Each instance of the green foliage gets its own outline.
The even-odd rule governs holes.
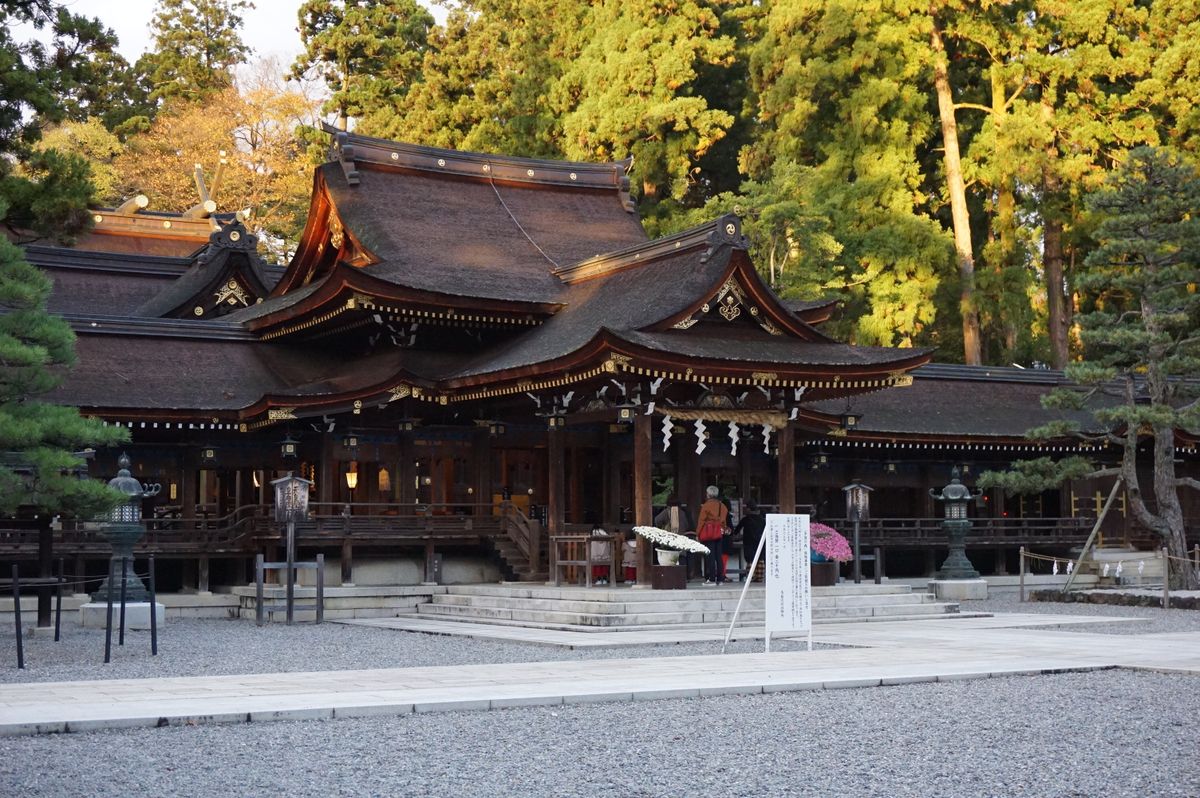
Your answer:
[[[125,431],[82,418],[76,409],[46,404],[38,399],[60,383],[62,370],[74,362],[74,335],[66,322],[45,312],[52,285],[49,279],[25,260],[21,249],[0,235],[0,514],[12,513],[22,506],[89,515],[113,505],[116,498],[103,484],[75,479],[69,472],[82,463],[72,452],[83,446],[110,445],[128,438]],[[85,207],[92,194],[89,165],[81,158],[51,149],[29,152],[28,144],[36,140],[43,125],[65,118],[69,108],[83,108],[77,88],[85,83],[94,46],[104,39],[98,25],[68,14],[50,3],[35,1],[0,5],[0,142],[0,223],[15,235],[39,235],[65,239],[82,229],[90,218]],[[55,36],[49,50],[35,42],[19,43],[12,38],[11,22],[24,22],[39,28],[52,24]],[[11,156],[24,156],[19,164]]]
[[[85,161],[90,168],[91,184],[93,191],[92,201],[98,204],[106,204],[118,201],[117,191],[119,177],[114,166],[114,159],[124,150],[118,136],[111,132],[100,117],[89,117],[82,122],[66,122],[47,131],[36,145],[36,149],[42,151],[53,150],[63,155],[73,155]]]
[[[74,335],[65,321],[46,312],[46,302],[51,290],[50,280],[24,260],[22,250],[0,237],[0,451],[9,453],[0,464],[0,514],[14,513],[19,506],[31,506],[55,511],[91,515],[113,505],[115,497],[100,483],[79,480],[69,472],[82,463],[72,451],[84,446],[112,445],[127,439],[127,433],[119,428],[102,426],[99,421],[82,418],[76,409],[37,402],[37,397],[52,390],[61,380],[61,370],[74,362]]]
[[[694,163],[724,136],[735,120],[729,112],[713,108],[695,89],[700,70],[706,66],[730,66],[735,42],[720,32],[719,3],[612,0],[595,4],[579,30],[573,34],[582,44],[552,91],[552,100],[562,125],[562,148],[569,158],[585,160],[611,160],[634,156],[634,173],[650,202],[666,196],[680,198],[686,195]]]
[[[29,153],[17,169],[9,171],[9,164],[0,164],[0,218],[9,229],[24,234],[31,232],[38,238],[54,238],[68,241],[91,221],[87,206],[95,191],[90,181],[91,169],[87,161],[76,155],[64,154],[51,149]]]
[[[1049,456],[1035,459],[1013,462],[1011,470],[1002,472],[990,471],[983,472],[977,481],[978,486],[985,489],[998,488],[1010,494],[1035,494],[1058,488],[1064,481],[1086,477],[1096,469],[1089,459],[1078,457],[1071,457],[1055,460]]]
[[[244,22],[239,13],[254,7],[248,0],[159,0],[150,27],[155,50],[138,61],[138,67],[148,78],[152,88],[150,96],[154,101],[176,98],[195,100],[230,87],[233,81],[232,68],[245,62],[251,51],[242,39],[239,30]]]
[[[840,295],[848,312],[848,326],[836,331],[860,343],[911,344],[923,342],[942,312],[931,300],[952,268],[950,239],[932,216],[933,207],[921,161],[925,141],[935,132],[923,79],[923,40],[920,29],[891,5],[793,0],[773,3],[752,26],[756,40],[750,50],[750,88],[758,134],[741,152],[741,167],[753,179],[741,189],[747,207],[773,207],[792,229],[765,246],[772,279],[787,295],[810,296],[815,289]]]
[[[366,117],[403,104],[403,99],[419,76],[430,30],[435,22],[429,12],[414,0],[309,0],[298,11],[300,36],[306,50],[293,65],[293,74],[298,78],[313,69],[324,81],[332,93],[323,110],[336,113],[343,124],[347,116]]]
[[[73,14],[49,0],[26,0],[0,4],[0,147],[7,151],[19,150],[39,137],[43,126],[67,118],[84,118],[103,103],[113,65],[120,59],[113,51],[117,38],[96,20]],[[24,41],[16,38],[17,24],[51,32],[48,44],[34,39]]]
[[[577,54],[578,42],[572,37],[586,15],[588,5],[572,0],[485,0],[455,4],[445,24],[432,31],[420,78],[399,104],[392,104],[362,120],[358,130],[369,134],[408,140],[430,145],[539,157],[562,157],[558,120],[547,104],[551,88]]]

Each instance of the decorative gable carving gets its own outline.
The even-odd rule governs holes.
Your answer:
[[[707,301],[697,312],[675,323],[673,328],[683,330],[689,329],[710,314],[712,318],[720,317],[725,322],[733,322],[741,318],[750,318],[769,334],[778,336],[783,335],[783,330],[766,317],[748,295],[745,289],[734,276],[730,276],[714,296]]]

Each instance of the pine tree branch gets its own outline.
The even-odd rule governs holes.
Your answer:
[[[1182,477],[1174,479],[1174,485],[1182,487],[1189,487],[1200,491],[1200,480],[1190,477]]]

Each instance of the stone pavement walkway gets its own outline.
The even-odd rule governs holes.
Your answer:
[[[1070,616],[1006,614],[989,617],[868,624],[826,624],[815,627],[814,640],[853,648],[744,654],[247,675],[78,682],[23,683],[0,686],[0,736],[170,725],[338,718],[454,710],[485,710],[519,706],[842,688],[1123,667],[1200,675],[1200,632],[1128,636],[1037,629],[1042,626],[1114,621]],[[724,635],[713,630],[691,630],[709,637],[687,638],[719,640]]]

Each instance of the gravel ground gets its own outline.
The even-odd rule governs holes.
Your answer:
[[[331,623],[294,625],[271,624],[260,628],[247,621],[219,619],[171,620],[160,632],[159,657],[151,657],[149,632],[127,632],[126,645],[118,648],[114,631],[112,663],[104,665],[104,629],[86,629],[64,622],[62,640],[55,644],[52,630],[41,630],[24,640],[26,670],[15,668],[15,637],[12,628],[0,635],[0,683],[216,675],[300,671],[317,671],[568,660],[630,658],[719,654],[720,642],[658,645],[580,650],[414,633]],[[762,650],[762,641],[732,642],[728,650],[735,653]],[[805,645],[802,641],[775,640],[773,650],[801,650]]]
[[[982,601],[966,601],[959,605],[964,612],[1021,613],[1144,619],[1136,623],[1124,622],[1119,623],[1067,625],[1043,628],[1074,632],[1133,635],[1180,632],[1200,631],[1200,611],[1177,609],[1164,610],[1153,607],[1132,607],[1111,605],[1053,602],[1020,602],[1016,593],[1009,595],[1002,595]]]
[[[73,798],[93,796],[274,796],[282,794],[341,796],[556,796],[586,798],[609,796],[943,796],[1193,798],[1200,794],[1200,726],[1196,722],[1195,677],[1116,671],[818,692],[534,708],[474,713],[444,713],[359,720],[170,728],[26,738],[0,738],[0,794]]]

